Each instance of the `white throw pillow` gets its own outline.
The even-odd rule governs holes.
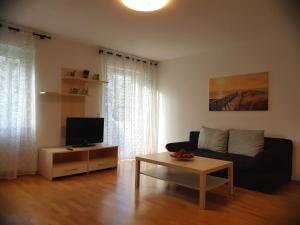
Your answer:
[[[264,146],[264,131],[262,130],[239,130],[231,129],[230,128],[229,133],[228,152],[230,153],[248,156],[254,156],[258,153],[263,150]]]
[[[217,129],[202,127],[200,131],[200,133],[198,143],[198,148],[208,149],[213,151],[225,153],[227,152],[228,135],[228,131]]]

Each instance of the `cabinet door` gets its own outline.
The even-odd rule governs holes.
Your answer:
[[[117,159],[115,158],[106,158],[108,159],[102,158],[104,159],[92,160],[89,162],[89,169],[90,171],[94,171],[108,168],[112,168],[117,167]]]
[[[61,165],[57,166],[54,166],[53,171],[53,177],[58,177],[70,175],[82,173],[84,173],[88,172],[88,169],[87,162],[80,162],[76,163],[65,163]]]

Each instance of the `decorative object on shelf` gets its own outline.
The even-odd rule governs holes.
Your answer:
[[[90,71],[88,70],[83,70],[82,74],[83,78],[88,79]]]
[[[227,76],[225,77],[211,78],[209,82],[209,110],[212,111],[268,111],[268,72],[260,72],[262,73],[257,73],[241,75]]]
[[[76,71],[77,70],[74,70],[66,72],[66,76],[75,77]]]
[[[69,93],[76,94],[78,94],[80,89],[78,88],[71,88]]]
[[[79,93],[81,95],[85,95],[85,89],[81,89]]]
[[[70,76],[74,77],[76,73],[76,70],[74,70],[70,72]]]
[[[83,88],[85,89],[81,89],[79,93],[81,95],[88,95],[88,88]]]
[[[94,74],[92,78],[94,80],[99,80],[100,78],[99,74]]]

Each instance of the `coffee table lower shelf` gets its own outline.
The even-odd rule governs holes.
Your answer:
[[[181,169],[172,168],[168,167],[161,166],[157,166],[157,167],[143,171],[140,172],[141,174],[172,183],[189,188],[197,190],[201,189],[200,188],[200,178],[199,174],[185,171]],[[212,190],[229,182],[229,180],[225,178],[216,177],[216,176],[207,175],[206,178],[206,191]]]

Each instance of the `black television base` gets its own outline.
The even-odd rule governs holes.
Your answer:
[[[88,143],[90,144],[81,144],[71,145],[71,147],[75,148],[88,147],[96,146],[96,144],[92,143]]]

